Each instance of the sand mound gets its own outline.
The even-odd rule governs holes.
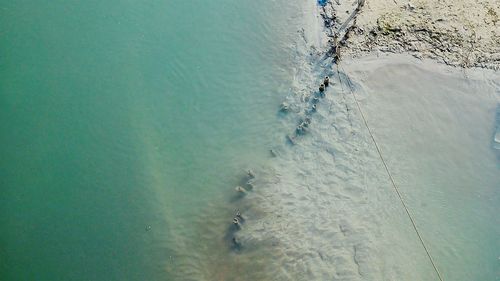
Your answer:
[[[366,2],[360,10],[348,35],[343,53],[352,56],[374,51],[398,53],[409,53],[418,58],[431,58],[450,65],[466,67],[481,67],[493,69],[500,69],[500,6],[497,0],[484,0],[480,1],[472,0],[445,0],[437,1],[431,0],[409,1],[394,0],[390,1],[380,0],[371,0]],[[343,20],[342,16],[359,4],[348,1],[331,1],[329,9],[336,12],[336,19]]]

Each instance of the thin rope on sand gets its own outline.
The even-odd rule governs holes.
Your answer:
[[[407,206],[403,199],[401,193],[398,188],[392,175],[389,170],[387,163],[382,155],[381,150],[370,128],[357,98],[350,78],[342,67],[343,72],[347,78],[347,84],[353,97],[359,111],[366,127],[371,138],[375,146],[379,156],[383,164],[396,193],[405,210],[418,237],[438,277],[440,281],[444,280],[441,275],[427,247],[425,243]],[[340,73],[338,69],[339,65],[337,62],[337,73],[339,77],[339,81],[342,86],[342,84]]]

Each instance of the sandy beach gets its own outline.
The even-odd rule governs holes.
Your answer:
[[[466,0],[456,1],[448,0],[434,1],[430,0],[408,1],[395,0],[389,1],[371,0],[373,1],[331,1],[323,9],[322,14],[324,18],[329,19],[328,25],[330,36],[337,34],[345,40],[341,44],[343,50],[342,54],[353,57],[372,52],[408,53],[418,58],[430,58],[449,65],[464,67],[479,67],[495,69],[499,69],[500,63],[500,6],[497,0],[484,0],[480,1]]]

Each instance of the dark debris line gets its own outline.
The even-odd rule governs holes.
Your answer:
[[[317,0],[321,10],[320,13],[327,31],[327,35],[329,38],[329,48],[323,57],[323,60],[331,58],[333,64],[337,64],[340,60],[341,48],[346,46],[350,34],[355,27],[357,17],[365,3],[365,0],[358,0],[356,8],[351,13],[347,19],[343,22],[339,18],[331,2],[326,0]],[[329,78],[327,75],[319,86],[318,90],[313,93],[313,98],[305,101],[309,103],[305,113],[306,117],[301,119],[298,124],[293,133],[286,136],[287,142],[293,145],[297,143],[297,138],[307,133],[311,120],[312,115],[317,111],[320,99],[325,97],[325,91],[330,83]],[[281,104],[280,111],[286,113],[290,110],[290,106],[285,102]]]

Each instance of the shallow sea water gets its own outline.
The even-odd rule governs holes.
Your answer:
[[[204,264],[213,253],[203,248],[220,249],[220,238],[234,210],[228,204],[235,186],[245,169],[267,161],[269,148],[281,134],[276,110],[281,98],[287,94],[299,31],[306,26],[302,1],[167,1],[146,2],[88,1],[16,2],[0,4],[0,97],[1,185],[0,208],[0,275],[2,280],[213,280],[212,274],[221,270]],[[201,232],[206,225],[216,236]]]

